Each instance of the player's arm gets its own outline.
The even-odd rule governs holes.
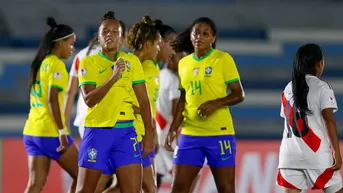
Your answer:
[[[49,89],[48,92],[48,103],[50,112],[52,116],[53,117],[60,134],[65,134],[64,126],[62,121],[60,105],[59,104],[58,96],[59,92],[63,91],[64,87],[64,85],[68,80],[68,74],[65,70],[65,67],[62,61],[55,61],[55,63],[51,64],[49,71],[48,84]]]
[[[69,81],[67,91],[66,90],[65,103],[64,110],[66,121],[67,126],[69,127],[70,119],[71,114],[73,105],[74,103],[75,96],[78,90],[78,79],[77,77],[79,64],[80,62],[79,58],[76,57],[71,68]],[[69,129],[71,128],[67,128]]]
[[[119,78],[121,74],[125,69],[125,66],[124,61],[122,58],[118,60],[114,66],[113,73],[111,77],[103,84],[97,87],[96,82],[97,76],[98,76],[96,71],[93,67],[92,64],[86,56],[81,62],[79,72],[79,80],[82,93],[85,102],[87,106],[91,108],[101,101],[108,92],[113,85]]]
[[[240,81],[240,77],[235,63],[233,59],[230,55],[226,54],[221,60],[222,64],[222,69],[224,80],[227,85],[227,87],[230,91],[230,94],[225,97],[218,99],[217,99],[220,103],[221,106],[229,106],[234,105],[240,103],[244,100],[244,92]]]
[[[335,161],[334,169],[340,169],[341,165],[341,160],[340,149],[338,136],[336,122],[334,116],[334,112],[338,109],[336,101],[333,90],[327,85],[321,92],[319,97],[322,113],[323,118],[325,123],[328,135],[331,142],[331,145],[334,151],[334,155]]]
[[[171,111],[172,115],[175,115],[177,109],[177,105],[180,97],[180,90],[178,89],[178,85],[180,84],[171,84],[171,86],[168,90],[169,94],[168,93],[168,98],[171,102],[172,103],[172,107]],[[177,82],[179,81],[177,80],[176,80]]]
[[[169,130],[169,132],[177,132],[181,124],[184,119],[183,112],[185,108],[185,102],[186,102],[185,98],[186,94],[184,89],[180,88],[181,93],[180,97],[177,101],[175,109],[175,113],[173,115],[173,120],[171,126]]]

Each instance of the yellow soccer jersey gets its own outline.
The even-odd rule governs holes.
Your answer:
[[[143,70],[139,61],[132,60],[126,53],[119,51],[116,56],[117,59],[122,58],[125,60],[126,68],[116,83],[112,87],[100,102],[91,108],[88,108],[85,120],[85,127],[113,127],[119,119],[121,121],[128,120],[134,120],[133,108],[132,107],[133,100],[130,94],[132,91],[132,85],[134,84],[145,83]],[[116,63],[100,53],[86,57],[81,61],[78,73],[79,82],[79,86],[87,84],[93,84],[98,87],[105,83],[112,75],[113,71],[112,66]]]
[[[182,134],[197,136],[231,135],[235,133],[230,111],[228,107],[222,107],[206,118],[199,116],[197,109],[200,105],[208,101],[213,100],[227,96],[227,84],[240,80],[239,74],[233,59],[229,54],[212,48],[206,55],[201,58],[197,58],[194,53],[183,58],[179,63],[179,67],[180,89],[186,91],[186,100],[185,109],[183,113],[184,117],[184,121],[182,127]]]
[[[30,110],[29,114],[28,119],[24,128],[23,134],[25,135],[47,137],[58,137],[59,135],[58,129],[53,117],[50,111],[48,102],[49,88],[58,88],[60,91],[58,97],[59,105],[61,113],[62,121],[65,124],[65,118],[63,110],[64,104],[64,98],[67,86],[68,86],[68,73],[66,69],[65,65],[57,56],[53,55],[48,55],[43,61],[37,74],[36,83],[31,90],[30,97]],[[64,127],[69,135],[68,130],[65,125]]]
[[[152,111],[152,117],[155,118],[156,116],[156,102],[157,100],[160,83],[159,75],[160,71],[158,64],[153,60],[147,60],[142,63],[142,64],[145,77],[148,94]],[[141,140],[141,136],[145,134],[145,131],[144,124],[140,115],[136,115],[135,124],[136,131],[138,135],[138,140],[140,141]],[[139,107],[138,101],[135,95],[135,93],[133,93],[134,103],[135,106]]]

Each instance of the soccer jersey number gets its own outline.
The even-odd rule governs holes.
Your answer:
[[[230,140],[220,140],[219,143],[221,150],[221,155],[225,155],[225,150],[229,150],[229,154],[232,154],[232,152]]]
[[[315,152],[318,150],[321,142],[321,140],[312,130],[308,125],[305,120],[302,119],[299,112],[298,112],[297,108],[293,108],[290,103],[290,101],[287,101],[283,93],[282,95],[282,101],[284,109],[284,113],[287,123],[287,138],[291,138],[293,133],[296,137],[297,137],[301,138],[308,146],[311,149]]]
[[[31,96],[33,96],[35,100],[35,102],[32,102],[31,100],[31,107],[42,107],[42,104],[39,102],[41,97],[42,97],[42,86],[40,81],[36,81],[32,89],[31,90]]]
[[[197,81],[190,81],[191,87],[191,91],[192,95],[195,95],[196,92],[200,94],[201,96],[202,92],[202,88],[201,81],[199,80]]]

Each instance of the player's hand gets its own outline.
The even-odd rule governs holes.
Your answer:
[[[212,114],[214,112],[222,106],[221,102],[218,100],[210,100],[212,101],[208,101],[200,105],[197,110],[198,110],[198,114],[200,117],[204,117],[205,118]]]
[[[57,152],[62,153],[63,153],[67,150],[68,146],[68,140],[66,135],[60,135],[59,138],[60,145],[56,150]]]
[[[335,152],[333,157],[334,159],[334,163],[332,167],[332,169],[337,170],[339,170],[341,168],[342,164],[342,160],[340,152]]]
[[[164,147],[165,145],[166,150],[173,152],[175,150],[172,147],[172,145],[175,139],[177,145],[178,141],[178,137],[180,135],[176,132],[172,130],[170,130],[167,135],[166,137]]]
[[[113,72],[112,77],[117,78],[119,78],[124,71],[125,69],[125,62],[123,58],[119,58],[121,59],[118,59],[113,67]]]
[[[144,158],[150,155],[150,154],[153,150],[154,146],[153,135],[152,133],[148,133],[146,132],[142,140],[142,144],[141,151],[143,152],[142,157]]]

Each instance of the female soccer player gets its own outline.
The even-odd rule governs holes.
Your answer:
[[[313,189],[321,189],[326,193],[343,193],[343,188],[342,179],[339,170],[342,164],[334,112],[338,109],[333,90],[329,84],[319,79],[324,69],[324,58],[322,50],[317,44],[306,44],[298,49],[293,65],[292,80],[285,88],[282,94],[282,103],[280,116],[284,118],[284,132],[279,155],[279,171],[277,177],[277,184],[283,187],[283,193],[299,193],[309,187]]]
[[[124,53],[118,52],[118,47],[121,36],[121,28],[118,20],[115,19],[113,12],[108,12],[104,16],[101,24],[99,28],[98,37],[102,50],[97,54],[85,57],[80,63],[79,72],[79,82],[84,100],[88,108],[87,114],[85,120],[85,132],[80,145],[79,164],[79,171],[77,193],[94,193],[99,179],[109,160],[116,173],[120,186],[122,192],[140,193],[142,177],[140,145],[137,142],[137,136],[133,124],[134,114],[132,103],[131,90],[133,90],[137,96],[146,132],[142,143],[144,150],[143,157],[147,156],[152,152],[153,146],[153,137],[152,120],[149,99],[146,90],[143,70],[139,62],[133,60]]]
[[[65,111],[64,109],[66,120],[66,121],[67,126],[70,122],[70,118],[73,105],[75,96],[78,90],[78,72],[80,61],[85,57],[89,55],[97,54],[101,49],[101,47],[99,44],[98,39],[98,35],[97,35],[89,42],[89,46],[88,46],[80,51],[75,57],[70,71],[70,77],[68,87],[66,94],[66,98]],[[75,117],[74,125],[78,127],[80,136],[82,139],[84,132],[84,119],[86,115],[87,111],[87,106],[82,98],[80,92],[77,104],[77,110],[76,119]],[[120,25],[122,29],[122,34],[120,41],[120,47],[122,47],[124,40],[126,36],[126,27],[124,22],[120,21]]]
[[[65,171],[69,173],[73,180],[69,192],[75,192],[77,176],[78,175],[77,160],[78,152],[73,140],[69,135],[69,130],[65,124],[65,118],[62,110],[63,107],[65,91],[68,83],[68,75],[65,65],[61,59],[66,59],[71,56],[74,49],[75,35],[73,29],[69,26],[62,24],[57,25],[53,18],[48,18],[47,23],[51,28],[45,35],[34,59],[31,65],[29,84],[30,94],[30,104],[31,106],[28,119],[23,132],[24,136],[24,142],[28,156],[29,168],[29,179],[25,193],[39,193],[43,188],[47,179],[51,162],[51,159],[55,160]]]
[[[156,57],[156,61],[159,62],[163,62],[164,64],[168,63],[169,60],[172,55],[173,55],[174,51],[172,50],[171,43],[172,42],[174,41],[177,35],[175,30],[171,27],[167,25],[163,24],[161,20],[154,20],[155,26],[158,30],[162,38],[162,40],[160,46],[160,50],[157,55]]]
[[[229,54],[219,50],[214,49],[216,38],[216,31],[215,23],[209,18],[203,17],[195,20],[189,29],[179,35],[178,36],[172,46],[176,52],[184,51],[191,54],[183,58],[179,63],[179,74],[181,95],[176,108],[176,113],[165,142],[166,148],[172,150],[171,144],[176,137],[177,131],[182,122],[182,130],[174,156],[175,169],[173,182],[172,193],[188,193],[193,182],[200,170],[206,158],[213,174],[217,186],[218,192],[225,193],[230,193],[234,192],[235,163],[236,145],[232,120],[228,106],[238,104],[244,100],[244,96],[238,72],[233,59]],[[227,87],[231,92],[227,96]]]
[[[127,45],[129,49],[133,50],[133,53],[129,54],[132,56],[139,59],[142,63],[143,68],[149,96],[153,115],[153,118],[156,112],[156,101],[158,96],[159,82],[159,68],[155,61],[155,58],[159,49],[159,45],[161,40],[161,37],[157,29],[153,24],[149,16],[145,16],[142,20],[132,26],[132,27],[129,31],[127,39]],[[153,151],[149,156],[143,157],[142,163],[143,167],[143,184],[142,188],[145,193],[156,193],[156,183],[155,176],[153,171],[151,158],[155,157]],[[141,113],[142,109],[139,105],[137,101],[139,98],[139,96],[133,93],[132,98],[136,99],[135,100],[134,105],[135,114],[136,112],[135,126],[138,137],[138,143],[145,137],[147,129],[146,130],[145,126],[142,121]],[[106,192],[114,192],[114,188],[110,188],[113,189]],[[103,173],[109,174],[107,171]],[[122,186],[119,181],[120,187]]]

